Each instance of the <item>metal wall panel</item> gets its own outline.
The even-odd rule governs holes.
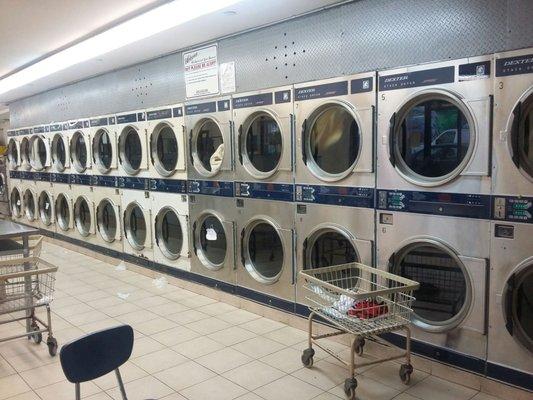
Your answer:
[[[246,91],[366,71],[490,53],[533,45],[533,26],[527,18],[533,14],[533,1],[529,0],[360,0],[219,41],[219,62],[236,61],[237,91]],[[180,102],[185,100],[182,58],[180,52],[141,64],[109,73],[21,100],[10,105],[12,127],[19,127]]]

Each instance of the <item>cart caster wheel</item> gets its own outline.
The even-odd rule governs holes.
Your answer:
[[[314,363],[313,357],[315,353],[314,349],[310,348],[304,350],[302,355],[301,358],[302,364],[307,368],[311,368],[313,365],[313,361]]]
[[[58,346],[57,340],[54,338],[48,338],[47,343],[48,348],[50,356],[54,356],[57,354]]]
[[[413,369],[412,365],[408,364],[402,364],[400,368],[399,375],[403,383],[407,385],[410,383],[410,377],[413,371]]]
[[[345,380],[344,387],[344,391],[347,399],[350,400],[356,400],[356,393],[355,393],[357,386],[357,380],[354,378],[349,378]]]
[[[358,343],[355,349],[355,351],[358,356],[362,356],[363,354],[365,344],[365,340],[363,337]]]
[[[41,332],[38,332],[31,334],[31,337],[36,344],[40,344],[42,341],[42,334]],[[40,330],[39,326],[35,324],[31,326],[31,330],[34,331],[38,331]]]

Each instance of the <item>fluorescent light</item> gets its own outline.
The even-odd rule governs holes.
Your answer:
[[[209,14],[242,1],[243,0],[175,0],[129,20],[57,53],[5,78],[0,81],[0,94],[2,94],[72,66],[97,57],[112,51],[182,24],[204,15]]]

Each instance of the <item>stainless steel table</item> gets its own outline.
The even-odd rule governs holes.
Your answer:
[[[3,248],[2,241],[8,239],[22,238],[23,254],[24,258],[29,256],[29,236],[40,233],[38,229],[9,221],[4,220],[0,220],[0,251],[4,250]],[[26,332],[30,332],[30,320],[26,318]],[[31,313],[27,310],[27,314]]]

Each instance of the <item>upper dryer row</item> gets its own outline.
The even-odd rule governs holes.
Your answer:
[[[15,131],[9,143],[9,160],[11,169],[23,164],[38,170],[106,175],[180,179],[197,179],[359,187],[375,187],[382,189],[418,190],[463,193],[533,194],[533,73],[533,48],[498,54],[361,74],[187,103]]]

